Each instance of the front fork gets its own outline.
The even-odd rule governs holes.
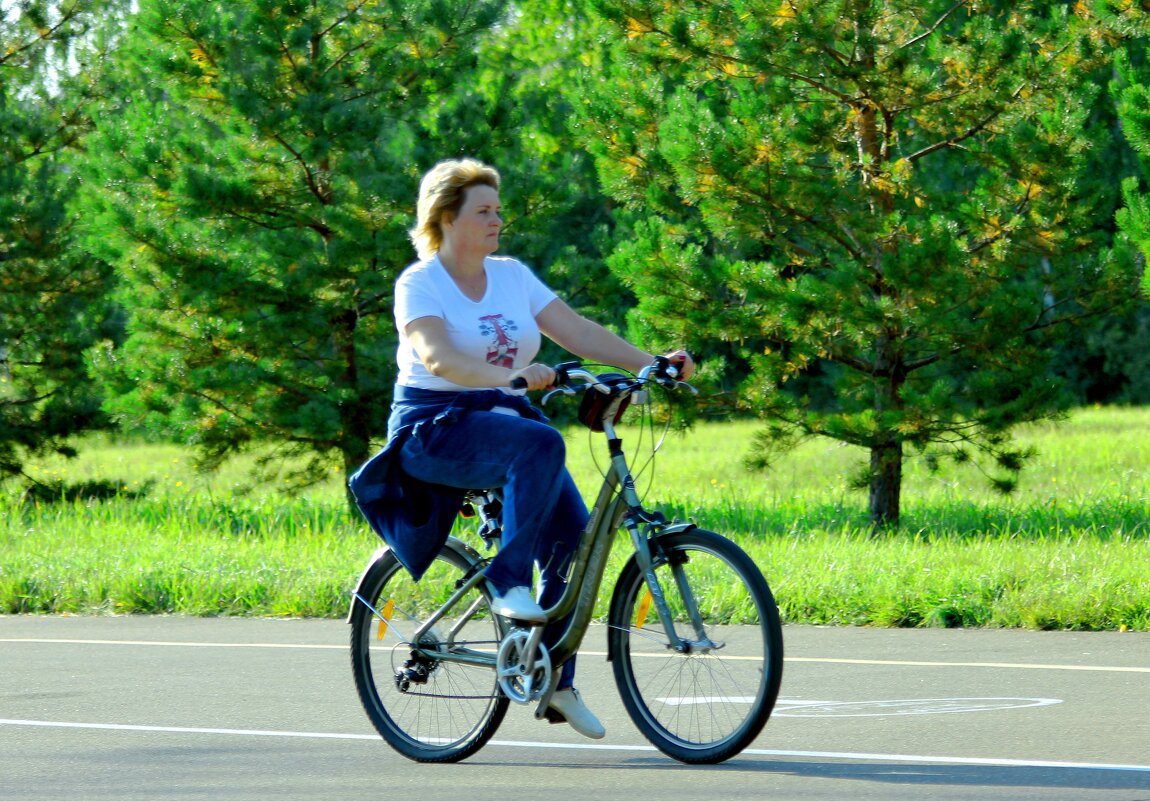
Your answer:
[[[635,553],[635,559],[646,584],[648,595],[640,600],[638,607],[638,620],[632,622],[641,627],[649,606],[653,605],[668,640],[668,648],[679,653],[688,653],[698,649],[708,649],[714,647],[714,643],[708,638],[694,594],[688,582],[681,562],[663,555],[668,560],[678,593],[695,634],[694,640],[685,640],[679,635],[663,589],[654,568],[657,556],[661,554],[658,536],[687,530],[694,527],[693,523],[665,523],[659,520],[643,520],[646,524],[645,530],[641,529],[639,515],[629,511],[623,522],[631,538]]]

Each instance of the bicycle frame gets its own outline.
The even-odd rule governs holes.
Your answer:
[[[616,411],[625,398],[637,390],[632,389],[613,398],[603,411],[603,431],[607,440],[611,461],[573,560],[565,591],[555,605],[545,611],[549,622],[571,615],[562,634],[548,652],[553,669],[550,683],[541,696],[535,714],[538,719],[543,717],[559,676],[558,668],[576,653],[589,627],[609,557],[615,531],[621,526],[627,529],[657,612],[674,651],[683,652],[695,646],[715,647],[705,636],[694,599],[680,578],[681,571],[675,570],[677,582],[699,640],[688,643],[678,636],[664,594],[652,567],[651,541],[660,534],[684,531],[695,526],[690,522],[669,523],[644,511],[613,422]],[[414,653],[422,653],[436,660],[497,669],[495,653],[466,649],[424,651],[418,643],[468,592],[485,578],[483,569],[473,572],[429,618],[407,638]],[[368,604],[357,586],[353,593],[353,601],[365,604],[377,618],[391,624],[385,615]],[[531,652],[540,642],[546,623],[532,627],[530,645]],[[387,548],[381,548],[372,564],[387,553]],[[500,629],[505,637],[511,628],[505,627]],[[475,610],[468,610],[463,617],[469,617]]]

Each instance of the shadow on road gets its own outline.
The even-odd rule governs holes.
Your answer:
[[[712,766],[695,766],[678,763],[662,757],[640,757],[615,762],[585,765],[566,763],[522,763],[519,767],[557,768],[577,770],[610,768],[614,770],[639,769],[739,772],[762,774],[776,774],[807,778],[871,782],[905,785],[992,787],[1004,788],[1015,787],[1096,790],[1139,790],[1144,792],[1129,801],[1150,801],[1150,771],[1099,768],[1095,769],[1064,767],[1014,766],[833,762],[810,760],[734,759],[724,764]],[[510,766],[508,762],[491,763],[472,760],[461,765]]]
[[[1144,799],[1150,801],[1150,773],[1129,770],[1026,766],[948,765],[882,763],[869,764],[811,761],[757,762],[741,762],[739,768],[771,773],[785,773],[790,775],[901,784],[966,786],[1101,789],[1137,789],[1147,791]]]

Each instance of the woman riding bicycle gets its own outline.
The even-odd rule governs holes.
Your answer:
[[[486,570],[495,614],[532,624],[545,621],[544,611],[562,595],[568,565],[588,519],[588,510],[566,468],[564,440],[522,394],[509,389],[513,379],[522,378],[530,390],[544,389],[555,381],[552,367],[533,362],[543,334],[578,357],[637,372],[655,357],[572,310],[517,259],[495,255],[502,225],[498,171],[475,160],[443,160],[425,175],[420,184],[416,225],[411,235],[420,259],[405,269],[396,283],[394,313],[399,336],[397,379],[387,448],[407,476],[431,484],[464,489],[503,488],[503,545]],[[574,659],[565,664],[549,706],[583,735],[601,739],[606,731],[573,688]],[[689,379],[695,365],[685,350],[668,355]],[[530,591],[535,566],[541,570],[538,601]]]

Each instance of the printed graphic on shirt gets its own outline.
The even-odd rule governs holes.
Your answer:
[[[480,334],[491,339],[487,348],[486,361],[491,364],[512,369],[514,365],[514,360],[518,350],[518,340],[511,337],[512,333],[518,330],[514,321],[504,319],[502,314],[493,314],[480,317]]]

